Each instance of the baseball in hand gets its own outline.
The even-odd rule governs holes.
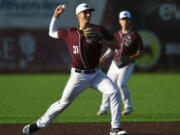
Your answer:
[[[62,4],[62,8],[64,11],[67,7],[67,5],[66,4]]]

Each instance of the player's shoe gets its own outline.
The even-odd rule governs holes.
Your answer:
[[[133,111],[134,113],[134,109],[132,108],[126,108],[128,109],[124,109],[122,113],[122,115],[128,115],[132,113]]]
[[[97,113],[97,115],[107,115],[108,111],[106,110],[99,110]]]
[[[33,124],[26,125],[23,129],[23,134],[31,134],[40,129],[40,127],[39,129],[36,123],[31,123]]]
[[[127,131],[126,131],[121,128],[112,128],[110,131],[110,135],[128,135]]]
[[[110,133],[110,135],[127,135],[128,134],[127,131],[126,131],[121,128],[111,128]]]

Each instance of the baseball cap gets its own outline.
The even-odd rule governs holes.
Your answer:
[[[83,3],[79,4],[76,8],[76,14],[78,14],[83,11],[87,10],[94,11],[94,9],[90,7],[87,3]]]
[[[126,18],[131,18],[131,13],[128,11],[121,11],[119,14],[119,19]]]

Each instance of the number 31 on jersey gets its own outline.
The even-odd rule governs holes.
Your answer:
[[[79,53],[79,49],[78,46],[74,45],[73,48],[73,54],[78,54]]]

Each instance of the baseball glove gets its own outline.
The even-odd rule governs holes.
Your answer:
[[[124,57],[122,56],[115,59],[115,61],[116,65],[120,68],[125,66],[131,63],[132,61],[133,63],[133,60],[127,57]]]
[[[87,27],[87,28],[83,30],[84,35],[89,43],[90,43],[102,40],[103,39],[103,35],[99,32],[94,29],[92,28],[94,27]]]

